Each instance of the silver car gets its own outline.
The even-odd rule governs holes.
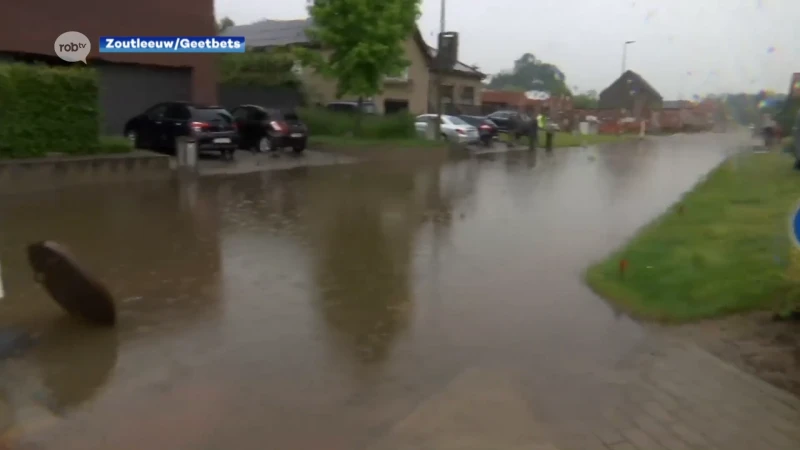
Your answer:
[[[458,117],[449,115],[442,115],[442,120],[440,132],[448,141],[463,144],[478,142],[480,138],[477,128],[469,124]],[[418,134],[426,136],[429,134],[428,126],[435,126],[435,122],[437,118],[437,114],[424,114],[416,117],[415,126]]]

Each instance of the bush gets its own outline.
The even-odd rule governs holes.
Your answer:
[[[307,126],[311,135],[328,136],[351,136],[356,135],[363,138],[372,139],[408,139],[416,137],[414,116],[407,113],[398,113],[382,116],[363,114],[360,118],[361,122],[359,130],[356,134],[358,117],[354,114],[330,111],[320,108],[308,108],[297,111],[299,116]]]
[[[0,157],[30,157],[43,156],[50,151],[70,154],[87,153],[98,147],[99,124],[98,87],[94,70],[78,67],[50,67],[42,65],[16,64],[0,64]]]
[[[124,153],[132,151],[133,147],[132,143],[128,138],[117,136],[101,136],[96,146],[92,149],[92,153],[99,154]]]

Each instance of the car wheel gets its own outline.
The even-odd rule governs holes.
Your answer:
[[[295,154],[296,153],[302,153],[305,149],[305,145],[296,145],[292,147]]]
[[[267,137],[265,136],[261,138],[260,138],[257,144],[257,150],[262,153],[264,153],[269,152],[273,150],[273,144],[271,140]]]

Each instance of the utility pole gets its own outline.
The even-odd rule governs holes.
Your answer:
[[[440,31],[437,40],[437,48],[435,61],[437,78],[436,81],[437,121],[435,129],[436,129],[436,138],[437,140],[441,138],[442,109],[442,92],[444,73],[444,68],[442,64],[441,43],[441,38],[445,30],[446,0],[441,0],[440,17]]]
[[[623,45],[622,67],[622,69],[621,73],[625,74],[626,68],[626,67],[627,46],[636,42],[636,41],[631,40],[629,41],[625,41]]]

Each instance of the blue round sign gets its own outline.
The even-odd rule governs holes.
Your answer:
[[[800,205],[799,203],[790,216],[789,225],[789,234],[792,241],[796,247],[800,248]]]

